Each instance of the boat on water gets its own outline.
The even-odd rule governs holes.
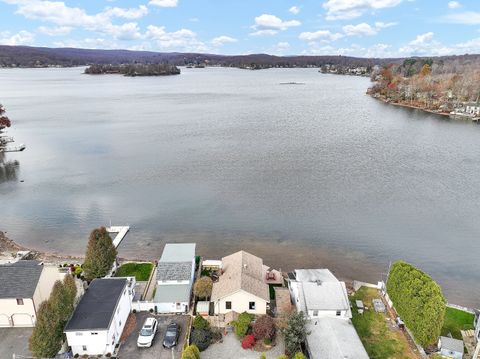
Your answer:
[[[13,152],[21,152],[25,150],[26,149],[26,145],[24,144],[22,144],[18,146],[6,147],[0,147],[0,153]]]

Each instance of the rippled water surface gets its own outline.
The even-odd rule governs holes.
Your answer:
[[[449,121],[414,111],[385,105],[365,95],[369,79],[318,74],[315,69],[249,71],[233,69],[182,69],[182,75],[157,78],[127,78],[114,75],[84,76],[81,69],[0,69],[0,98],[14,124],[9,133],[28,146],[26,152],[9,154],[0,160],[9,168],[0,173],[0,229],[22,244],[63,253],[83,253],[89,231],[95,226],[113,224],[133,227],[119,251],[122,256],[158,259],[165,241],[196,241],[199,254],[215,258],[241,248],[260,254],[266,263],[284,268],[329,266],[340,276],[375,281],[382,278],[391,260],[404,259],[422,267],[442,284],[449,300],[460,304],[480,306],[480,126]],[[279,84],[292,81],[306,83],[301,85]]]

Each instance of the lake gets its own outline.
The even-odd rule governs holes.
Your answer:
[[[480,126],[469,123],[455,122],[417,111],[387,105],[365,95],[370,79],[320,74],[316,69],[276,69],[257,71],[218,68],[183,69],[180,76],[133,78],[111,75],[91,76],[82,74],[83,68],[61,69],[0,69],[0,99],[14,124],[8,133],[27,146],[26,152],[5,154],[4,162],[19,161],[0,181],[0,230],[6,231],[10,238],[26,246],[62,253],[83,254],[90,230],[99,225],[131,225],[131,231],[119,249],[122,257],[158,259],[165,242],[197,242],[197,253],[214,260],[241,248],[263,257],[265,263],[286,270],[301,267],[331,267],[339,277],[377,282],[385,277],[390,262],[403,258],[431,274],[442,286],[450,302],[480,307],[480,220]],[[305,84],[280,84],[293,81]]]

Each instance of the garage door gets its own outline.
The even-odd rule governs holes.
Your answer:
[[[11,325],[9,320],[9,316],[5,314],[0,314],[0,327],[10,327]]]
[[[13,326],[19,327],[20,326],[33,326],[33,322],[32,317],[28,314],[13,314],[12,316]]]

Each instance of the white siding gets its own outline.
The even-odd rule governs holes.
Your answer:
[[[23,305],[19,305],[16,298],[7,299],[0,299],[0,327],[33,327],[36,321],[36,313],[34,304],[32,299],[23,298]]]
[[[258,315],[262,314],[266,314],[267,308],[267,301],[242,290],[225,297],[218,301],[214,303],[215,314],[224,314],[231,311],[234,311],[238,313],[242,313],[245,312]],[[249,302],[255,302],[255,310],[251,310],[249,307]],[[226,302],[231,302],[231,309],[226,309]]]

